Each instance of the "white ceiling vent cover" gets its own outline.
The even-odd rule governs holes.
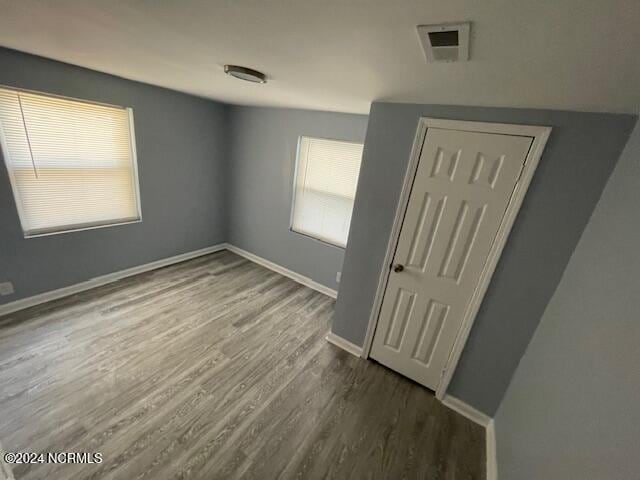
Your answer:
[[[470,23],[466,23],[431,25],[421,25],[417,27],[418,34],[427,60],[429,62],[444,62],[467,61],[469,57],[469,43]]]

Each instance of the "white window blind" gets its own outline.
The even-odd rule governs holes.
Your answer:
[[[299,140],[294,202],[292,218],[292,230],[341,247],[346,246],[363,151],[363,145],[358,143],[307,137],[302,136]]]
[[[10,177],[23,231],[29,236],[140,220],[140,214],[131,113],[128,109],[8,89],[0,88],[0,134],[2,141],[3,155]]]

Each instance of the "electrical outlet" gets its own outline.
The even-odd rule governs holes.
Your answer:
[[[14,293],[14,288],[12,283],[10,282],[4,282],[0,283],[0,295],[4,296],[5,295],[10,295]]]
[[[341,271],[338,271],[336,274],[336,282],[338,282],[338,284],[341,280]]]

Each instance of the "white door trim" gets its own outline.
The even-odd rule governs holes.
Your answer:
[[[436,398],[443,400],[476,316],[511,229],[529,186],[551,131],[551,127],[462,121],[422,117],[419,121],[392,228],[380,275],[363,347],[362,358],[369,357],[387,283],[390,271],[389,266],[393,260],[423,145],[428,128],[434,128],[532,137],[533,141],[525,161],[520,177],[516,183],[503,218],[474,292],[468,306],[441,379],[436,389]]]

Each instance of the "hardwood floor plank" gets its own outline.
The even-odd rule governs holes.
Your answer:
[[[229,252],[223,251],[132,277],[0,318],[0,441],[6,451],[54,452],[65,451],[101,452],[105,461],[100,464],[45,464],[13,465],[16,479],[64,478],[69,479],[292,479],[341,478],[402,479],[484,479],[484,430],[445,407],[427,390],[373,362],[359,360],[324,341],[333,313],[334,300]]]

